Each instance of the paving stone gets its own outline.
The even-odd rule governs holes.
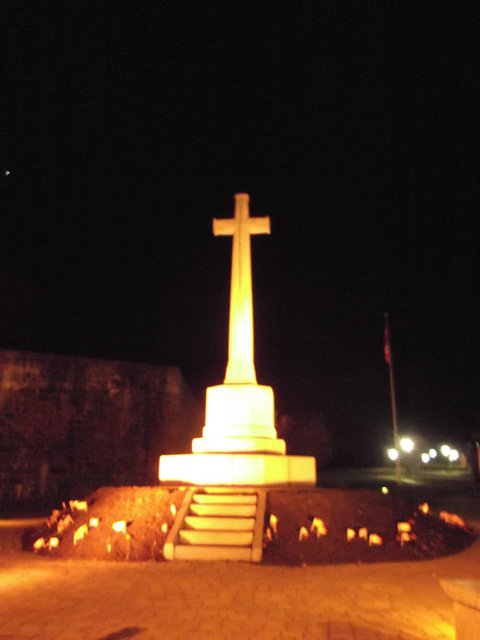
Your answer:
[[[159,639],[238,639],[309,638],[320,640],[451,640],[454,636],[453,607],[440,586],[440,579],[480,578],[480,542],[463,553],[439,560],[392,564],[353,565],[295,568],[220,562],[149,563],[59,562],[21,553],[0,555],[0,640],[50,638],[57,640],[99,640],[123,629],[139,628],[134,640]]]

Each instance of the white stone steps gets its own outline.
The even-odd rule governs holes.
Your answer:
[[[196,493],[193,498],[193,502],[199,504],[257,504],[257,494],[229,494],[225,493],[221,494],[211,494]]]
[[[263,533],[266,494],[265,490],[240,489],[236,490],[204,490],[190,489],[187,495],[164,545],[164,555],[167,560],[179,559],[188,560],[222,560],[260,562],[262,557]]]
[[[243,517],[250,517],[255,516],[256,510],[256,505],[228,504],[192,504],[190,506],[190,513],[199,516],[220,516]]]
[[[180,544],[197,545],[230,546],[251,546],[253,539],[253,531],[230,531],[210,530],[208,531],[184,529],[180,531]]]
[[[250,547],[213,546],[189,545],[178,545],[175,549],[175,559],[184,560],[217,561],[239,561],[252,562],[252,551]]]
[[[187,529],[204,530],[222,530],[249,531],[253,530],[255,522],[255,518],[229,517],[220,517],[194,516],[188,515],[185,519],[184,523]]]
[[[213,486],[208,487],[203,487],[202,494],[216,494],[247,495],[257,495],[257,490],[253,488],[245,487],[229,487]]]

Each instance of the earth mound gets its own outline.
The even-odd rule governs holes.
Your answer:
[[[267,564],[288,565],[311,565],[367,562],[383,562],[435,558],[457,553],[469,546],[476,539],[473,530],[443,515],[443,519],[406,502],[374,491],[350,489],[315,489],[311,490],[268,490],[267,497],[263,562]],[[170,528],[185,496],[185,488],[143,487],[102,488],[80,501],[69,501],[53,512],[41,528],[28,530],[23,537],[23,548],[52,558],[124,561],[163,561],[163,546]],[[403,523],[409,534],[400,540],[398,523]]]
[[[277,534],[273,532],[264,549],[263,562],[269,564],[294,565],[304,565],[406,561],[441,557],[457,553],[471,545],[475,539],[474,531],[449,514],[443,516],[456,522],[449,523],[423,507],[427,513],[418,505],[412,505],[398,498],[373,491],[356,489],[318,489],[309,491],[269,491],[267,501],[268,519],[272,513],[278,521]],[[319,519],[325,525],[326,533],[317,534]],[[299,540],[302,526],[309,536]],[[399,523],[403,523],[404,535],[402,541],[399,531]]]

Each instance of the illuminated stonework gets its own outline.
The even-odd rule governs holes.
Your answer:
[[[274,422],[274,395],[271,387],[257,384],[254,363],[253,312],[250,235],[270,233],[270,221],[269,217],[253,218],[249,217],[249,195],[238,193],[235,197],[235,218],[213,221],[214,235],[233,235],[231,282],[228,361],[224,384],[207,388],[206,420],[202,438],[194,438],[192,445],[193,455],[164,456],[160,458],[159,478],[163,482],[180,482],[194,484],[252,485],[289,485],[293,484],[314,485],[316,481],[315,459],[310,457],[286,456],[286,441],[277,438]]]
[[[253,312],[250,235],[270,233],[270,217],[256,218],[249,218],[249,196],[245,194],[236,194],[235,199],[235,218],[223,220],[214,219],[213,224],[213,231],[215,236],[222,235],[233,235],[230,304],[229,340],[228,362],[224,384],[256,384],[256,377],[254,363]]]

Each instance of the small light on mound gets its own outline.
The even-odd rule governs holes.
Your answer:
[[[98,528],[99,523],[99,519],[97,518],[90,518],[89,525],[92,528]]]
[[[86,501],[70,500],[69,503],[70,509],[72,512],[76,510],[76,511],[80,511],[87,512],[88,506]]]
[[[168,531],[168,525],[166,522],[162,524],[161,529],[161,530],[163,533],[167,533]]]
[[[366,527],[361,527],[358,532],[358,536],[360,539],[364,539],[366,542],[368,539],[368,531]]]
[[[34,542],[33,547],[35,551],[37,551],[45,547],[45,539],[42,537],[41,537]]]
[[[58,548],[60,540],[56,537],[52,537],[49,541],[49,550],[51,550],[57,548]]]
[[[50,528],[55,524],[56,524],[61,514],[61,510],[56,510],[54,509],[51,516],[46,519],[46,523],[49,528]]]
[[[68,514],[64,518],[59,520],[57,524],[57,529],[59,534],[63,533],[70,525],[74,522],[71,516]]]
[[[416,540],[417,538],[416,534],[409,532],[405,531],[401,531],[403,532],[400,532],[400,541],[402,548],[406,542],[410,542]]]
[[[383,543],[383,539],[379,535],[372,533],[371,533],[368,538],[368,542],[370,546],[381,546]]]
[[[461,528],[465,528],[465,523],[463,519],[459,516],[457,514],[453,514],[446,511],[440,511],[439,516],[443,521],[447,523]]]
[[[113,522],[112,529],[118,533],[122,533],[126,534],[126,521],[118,521],[114,523]]]
[[[307,529],[303,526],[300,528],[299,535],[299,541],[301,541],[309,537],[309,534]]]
[[[176,514],[177,510],[176,511],[176,507],[173,503],[170,508],[171,513],[175,518]]]
[[[82,540],[88,533],[88,528],[86,524],[84,524],[75,531],[74,535],[74,539],[73,541],[75,546],[80,540]]]
[[[277,534],[277,530],[278,518],[273,514],[271,514],[270,517],[269,522],[269,526],[271,530],[275,535]]]
[[[356,537],[356,533],[354,529],[350,528],[347,528],[347,541],[349,542],[355,538]]]
[[[411,524],[408,522],[399,522],[398,521],[397,526],[398,533],[406,532],[410,532],[411,530]]]
[[[383,494],[388,494],[389,492],[388,487],[384,486],[382,486],[381,490]]]
[[[422,513],[427,514],[429,513],[430,508],[428,503],[425,502],[419,505],[418,504],[418,508]]]
[[[319,518],[314,517],[312,523],[310,531],[315,531],[317,536],[317,538],[321,536],[326,536],[327,534],[327,528],[323,521]]]

